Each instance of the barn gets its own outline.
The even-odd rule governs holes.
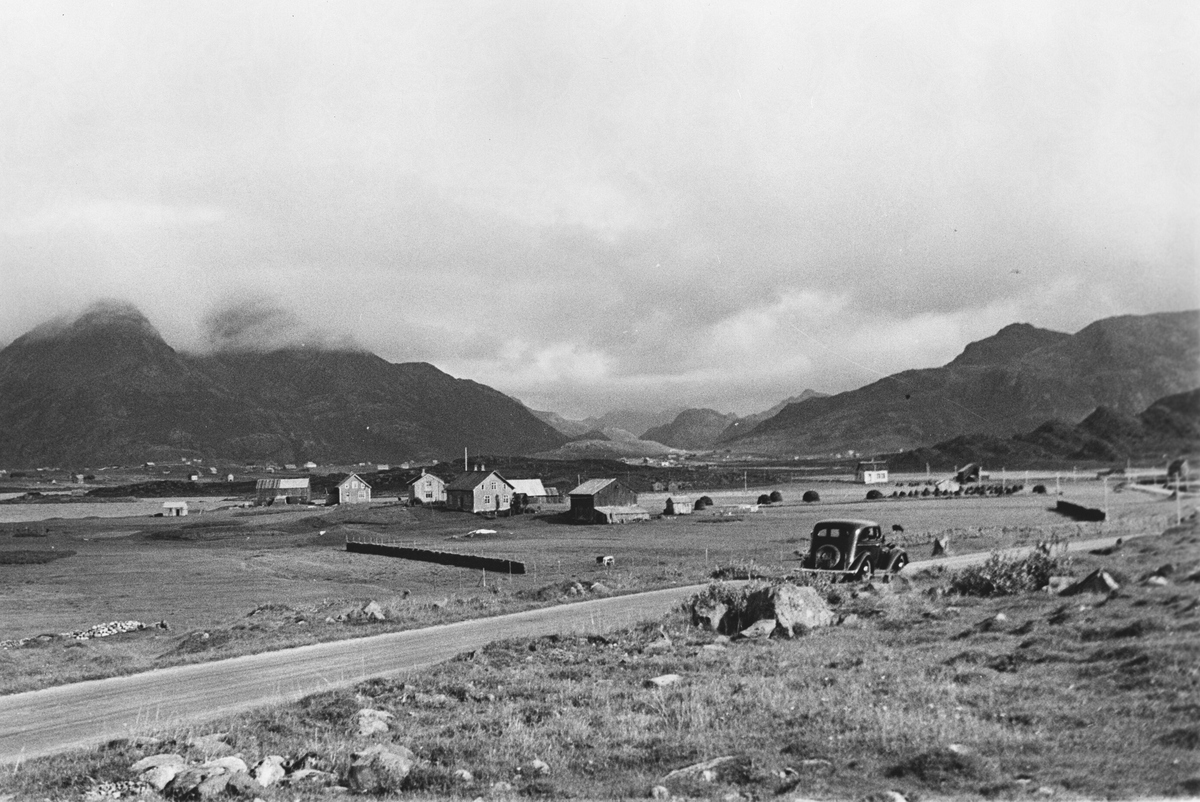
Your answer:
[[[590,479],[569,492],[570,504],[570,518],[576,521],[592,523],[598,519],[597,512],[600,508],[617,508],[636,507],[638,499],[636,492],[614,478]]]
[[[256,506],[266,506],[276,503],[307,503],[311,496],[310,478],[269,478],[259,479],[256,484]]]
[[[438,476],[427,473],[423,468],[420,474],[407,481],[408,499],[410,505],[423,504],[441,504],[446,502],[446,482]]]
[[[355,473],[352,473],[339,483],[328,490],[327,505],[342,504],[369,504],[371,500],[371,486]]]
[[[477,513],[506,511],[510,509],[514,490],[511,484],[496,471],[480,471],[466,472],[445,487],[447,508]]]

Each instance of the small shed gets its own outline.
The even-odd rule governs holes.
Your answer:
[[[602,506],[594,508],[593,522],[601,524],[615,524],[630,523],[640,521],[648,521],[650,517],[648,511],[635,505],[629,506]]]
[[[570,492],[570,517],[574,520],[584,522],[593,522],[597,517],[596,512],[601,507],[636,507],[638,500],[637,493],[615,478],[601,478],[586,481]]]
[[[680,515],[691,514],[694,510],[695,504],[695,500],[687,496],[675,495],[667,498],[664,510],[664,514],[669,515]]]
[[[888,482],[888,472],[887,463],[879,460],[870,460],[868,461],[861,461],[857,464],[855,474],[855,481],[864,484],[878,484]]]
[[[551,492],[545,487],[540,478],[532,479],[513,479],[509,480],[514,489],[514,506],[525,507],[531,504],[540,504],[552,500]],[[558,498],[555,491],[552,498]]]
[[[441,504],[446,502],[446,482],[438,476],[427,473],[423,468],[420,474],[407,481],[408,499],[410,505],[423,504]]]
[[[355,473],[351,473],[337,485],[329,489],[327,497],[327,504],[331,505],[338,504],[368,504],[371,500],[371,487]]]
[[[189,511],[188,504],[186,501],[168,501],[163,503],[163,517],[172,517],[187,516]]]
[[[277,503],[307,503],[311,497],[310,479],[306,477],[300,478],[269,478],[259,479],[256,484],[256,506],[267,506]]]

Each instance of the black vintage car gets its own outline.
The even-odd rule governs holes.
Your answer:
[[[838,574],[849,578],[868,579],[877,571],[892,573],[899,572],[909,561],[907,553],[897,545],[885,541],[881,526],[874,521],[846,519],[819,521],[813,529],[807,554],[803,557],[802,566],[805,570]]]

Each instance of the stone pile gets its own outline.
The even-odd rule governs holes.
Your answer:
[[[33,643],[39,643],[62,639],[79,641],[83,641],[152,628],[170,629],[164,620],[151,625],[129,619],[128,621],[116,621],[94,625],[86,629],[52,635],[47,634],[19,639],[0,641],[0,649],[18,648]]]

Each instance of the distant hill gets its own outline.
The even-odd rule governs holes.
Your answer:
[[[776,415],[726,441],[723,446],[739,453],[820,455],[852,449],[864,453],[898,452],[944,441],[971,432],[1002,438],[1033,429],[1049,419],[1077,423],[1101,405],[1124,415],[1136,414],[1157,399],[1196,387],[1200,362],[1200,311],[1112,317],[1092,324],[1073,335],[1043,330],[1022,324],[1006,327],[992,337],[969,345],[958,358],[943,367],[902,372],[849,392],[788,405]]]
[[[912,450],[889,458],[889,467],[894,470],[924,470],[926,465],[938,470],[948,470],[972,462],[990,466],[1033,466],[1072,462],[1109,462],[1130,459],[1169,459],[1180,454],[1200,452],[1200,388],[1158,400],[1138,415],[1129,415],[1101,406],[1077,425],[1051,420],[1030,431],[1005,438],[988,435],[962,435],[936,445]]]
[[[723,414],[711,409],[687,409],[682,412],[669,424],[652,428],[644,432],[643,439],[656,441],[677,448],[687,450],[698,450],[711,448],[726,429],[737,420],[737,416],[732,414]]]
[[[671,422],[682,410],[677,408],[667,410],[651,411],[624,409],[612,410],[601,415],[580,420],[569,419],[550,411],[529,410],[537,417],[563,434],[571,438],[579,439],[589,431],[600,431],[615,430],[629,432],[632,439],[638,439],[637,433]],[[616,436],[610,439],[620,440],[625,438]]]
[[[625,458],[661,457],[678,451],[659,442],[643,440],[606,440],[575,440],[568,442],[557,448],[530,454],[533,458],[557,460],[602,459],[615,460]]]
[[[749,415],[734,420],[721,434],[715,442],[720,443],[737,438],[741,434],[750,431],[761,422],[775,416],[790,404],[798,403],[812,399],[828,397],[828,394],[809,389],[805,389],[801,394],[787,398],[769,409],[762,412]]]
[[[198,356],[175,352],[134,306],[108,303],[95,306],[75,320],[39,326],[0,351],[0,465],[87,465],[136,462],[185,455],[253,460],[345,462],[454,455],[464,450],[519,454],[559,446],[566,439],[507,395],[473,381],[457,379],[425,363],[394,364],[363,351],[284,350],[264,353],[245,351]]]

